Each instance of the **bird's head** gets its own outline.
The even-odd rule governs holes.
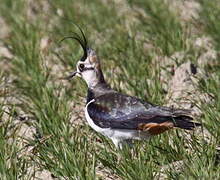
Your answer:
[[[104,77],[102,72],[99,59],[95,51],[88,46],[87,40],[82,30],[79,27],[81,34],[81,36],[77,34],[74,34],[74,36],[66,37],[64,39],[70,38],[76,40],[81,46],[83,50],[83,55],[79,61],[77,63],[76,67],[76,71],[71,73],[67,78],[68,79],[70,79],[76,76],[82,77],[86,82],[89,88],[91,88],[95,86],[100,83],[105,83]]]

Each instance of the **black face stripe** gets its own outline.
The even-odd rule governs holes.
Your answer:
[[[82,67],[78,66],[80,67],[78,67],[80,72],[86,71],[89,70],[94,70],[94,67],[84,67],[86,66]]]
[[[83,70],[83,71],[90,70],[94,70],[94,67],[89,67],[88,69],[86,66]]]

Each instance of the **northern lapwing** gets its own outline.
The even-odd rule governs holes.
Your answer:
[[[95,51],[89,47],[83,31],[80,29],[82,35],[75,35],[71,37],[66,37],[63,39],[72,38],[79,42],[84,52],[83,57],[78,62],[76,66],[76,71],[70,74],[69,79],[75,76],[80,76],[85,80],[88,86],[88,90],[85,109],[85,116],[88,123],[94,130],[111,139],[117,148],[122,148],[123,144],[133,139],[138,140],[148,139],[149,137],[160,134],[166,131],[178,127],[189,131],[202,124],[191,121],[194,119],[190,115],[190,111],[183,109],[177,109],[166,107],[157,106],[135,97],[120,93],[110,87],[106,82],[103,75],[99,59]]]

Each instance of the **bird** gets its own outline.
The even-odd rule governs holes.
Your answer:
[[[73,36],[64,37],[62,40],[69,38],[76,40],[79,43],[83,50],[83,55],[76,65],[76,71],[72,72],[66,79],[71,79],[76,76],[81,77],[86,83],[88,87],[85,108],[85,117],[88,123],[96,132],[100,133],[106,137],[111,139],[116,148],[121,149],[127,144],[134,140],[144,140],[172,129],[177,128],[188,130],[192,130],[196,127],[202,124],[193,121],[190,110],[184,109],[177,109],[170,107],[155,105],[142,99],[119,92],[111,88],[109,84],[106,81],[103,74],[100,61],[96,51],[89,47],[87,39],[81,28],[80,28],[80,34],[75,33]]]

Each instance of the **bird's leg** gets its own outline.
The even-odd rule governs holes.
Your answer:
[[[122,150],[122,146],[123,146],[121,141],[118,139],[113,138],[111,139],[118,151],[119,149],[119,151]],[[121,153],[117,153],[117,163],[120,163],[122,159],[122,157]]]
[[[127,146],[128,148],[132,148],[133,146],[132,140],[131,139],[127,139],[123,141],[123,146]]]
[[[122,158],[127,158],[125,159],[129,158],[130,159],[133,155],[134,154],[131,148],[133,147],[133,144],[131,139],[122,140],[118,139],[112,139],[112,140],[114,144],[118,150],[119,152],[117,153],[117,157],[118,161],[116,162],[120,163],[122,160]]]
[[[126,145],[128,148],[132,148],[133,146],[132,140],[130,139],[123,140],[117,139],[113,138],[115,139],[112,138],[112,142],[113,142],[117,149],[122,150]]]
[[[122,149],[122,146],[120,140],[115,138],[111,138],[112,142],[113,142],[117,149]]]
[[[124,156],[129,159],[131,159],[134,155],[134,151],[135,153],[134,149],[134,145],[132,141],[132,139],[127,139],[122,142],[123,144],[123,150]]]

